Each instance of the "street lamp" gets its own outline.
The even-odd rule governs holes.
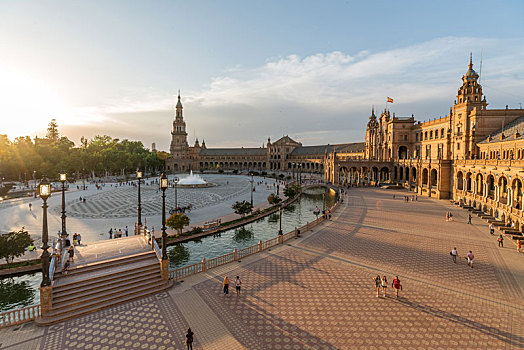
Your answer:
[[[61,234],[62,238],[65,238],[67,234],[66,229],[66,221],[65,200],[65,183],[67,179],[67,176],[65,172],[64,173],[60,173],[59,178],[62,184],[62,206],[61,219],[62,227]]]
[[[161,176],[160,179],[160,188],[162,191],[162,260],[168,259],[167,258],[167,253],[166,242],[167,238],[166,231],[166,224],[165,203],[165,192],[168,187],[168,179],[164,172]]]
[[[177,177],[174,178],[175,195],[175,210],[179,209],[178,208],[177,197],[177,184],[179,180],[179,178]]]
[[[279,208],[279,228],[278,235],[283,235],[282,226],[282,205],[280,205]]]
[[[47,178],[45,176],[41,181],[39,188],[39,194],[43,201],[43,215],[42,238],[42,247],[43,251],[41,257],[42,268],[42,272],[43,278],[40,286],[43,287],[49,286],[51,283],[49,277],[49,261],[50,256],[47,250],[50,247],[47,245],[48,241],[48,234],[47,211],[47,200],[51,194],[51,186]]]
[[[139,229],[140,229],[142,225],[141,214],[141,181],[143,174],[141,170],[140,172],[137,168],[136,175],[136,176],[138,180],[138,204],[137,208],[138,220],[137,224]]]
[[[251,186],[251,191],[250,202],[252,208],[253,206],[253,184],[254,182],[253,177],[253,173],[250,173],[251,177],[251,182],[250,180]]]

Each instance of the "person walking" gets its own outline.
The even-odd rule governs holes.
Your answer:
[[[517,252],[521,253],[520,252],[522,247],[522,242],[519,238],[517,241]]]
[[[224,294],[228,294],[230,281],[229,280],[228,276],[226,275],[223,282],[223,292]]]
[[[78,245],[81,245],[81,234],[79,233],[78,232],[77,237]]]
[[[388,283],[387,279],[388,278],[384,275],[382,279],[382,284],[383,296],[386,297],[386,292]]]
[[[494,235],[494,227],[492,223],[491,222],[489,226],[490,232],[491,233],[489,234]]]
[[[466,257],[464,258],[467,260],[468,264],[472,269],[473,267],[473,263],[474,255],[471,250],[470,250]]]
[[[503,242],[504,238],[503,238],[502,234],[500,234],[497,240],[498,242],[498,247],[503,247]]]
[[[468,224],[471,224],[471,220],[472,218],[471,214],[468,214]]]
[[[400,280],[398,276],[396,276],[393,281],[392,284],[392,286],[395,290],[396,294],[396,298],[398,298],[399,289],[400,290],[402,290],[402,286],[400,282]]]
[[[127,225],[125,228],[125,236],[128,237],[128,231],[129,233],[128,227]]]
[[[455,246],[450,253],[450,254],[452,257],[453,262],[456,263],[457,253],[457,249]]]
[[[192,344],[193,342],[194,333],[192,332],[191,328],[188,328],[187,333],[185,339],[185,343],[187,346],[187,350],[193,350]]]
[[[381,284],[381,279],[380,275],[377,275],[375,279],[376,294],[377,292],[376,297],[378,298],[379,296]]]
[[[108,230],[109,235],[109,239],[112,239],[113,231],[113,230],[111,227],[109,231]]]
[[[446,220],[448,223],[449,219],[449,212],[446,212]]]
[[[236,292],[237,296],[240,296],[241,290],[241,288],[242,282],[239,276],[236,276],[235,285]]]
[[[75,246],[71,245],[68,250],[69,256],[69,261],[73,262],[74,260],[74,247]]]

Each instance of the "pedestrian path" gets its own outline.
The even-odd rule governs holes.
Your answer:
[[[405,203],[400,199],[392,199],[392,193],[402,195],[408,192],[366,188],[351,189],[333,218],[283,245],[209,271],[191,276],[179,282],[169,291],[51,327],[45,329],[44,335],[37,327],[34,333],[29,332],[33,324],[24,325],[20,331],[0,330],[0,344],[7,349],[22,349],[28,344],[40,349],[93,348],[103,342],[110,349],[135,345],[160,349],[183,348],[184,333],[190,326],[195,335],[195,349],[241,348],[248,349],[313,349],[434,348],[481,349],[520,349],[524,347],[524,310],[521,256],[514,248],[498,248],[481,219],[473,218],[471,226],[467,224],[467,215],[444,201],[419,197],[419,201]],[[377,274],[386,275],[390,283],[397,275],[404,286],[397,299],[389,285],[386,296],[376,297],[374,279]],[[226,273],[232,281],[238,274],[243,280],[241,296],[222,294],[222,281]],[[475,268],[471,269],[463,259],[469,249],[475,252]],[[86,329],[90,334],[75,340],[66,337],[77,329]],[[456,246],[460,257],[454,264],[448,252]],[[455,222],[445,222],[445,212],[453,210]],[[143,331],[133,326],[144,322],[148,325]],[[91,326],[100,322],[103,326],[99,333]]]

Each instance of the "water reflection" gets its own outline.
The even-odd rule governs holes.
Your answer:
[[[10,277],[0,279],[0,312],[18,308],[20,308],[38,303],[39,296],[38,289],[41,279],[41,274],[29,274],[24,276]]]
[[[167,252],[169,263],[172,266],[178,266],[185,265],[189,260],[190,255],[189,251],[185,246],[181,244],[178,244],[171,247],[170,248]]]
[[[238,243],[241,243],[247,241],[252,241],[254,237],[254,231],[249,228],[245,226],[235,229],[235,234],[234,232],[233,240]]]

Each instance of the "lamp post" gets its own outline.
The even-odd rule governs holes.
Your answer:
[[[62,201],[61,222],[62,226],[61,235],[62,238],[65,238],[67,234],[66,227],[66,220],[65,199],[65,183],[67,179],[67,176],[65,172],[64,173],[60,173],[59,178],[62,184]]]
[[[50,256],[47,250],[50,247],[47,245],[48,241],[48,234],[47,211],[48,206],[47,204],[47,200],[51,194],[51,186],[47,178],[45,176],[41,181],[39,188],[39,192],[40,196],[43,201],[43,215],[42,238],[42,247],[43,251],[41,257],[42,269],[42,273],[43,277],[40,287],[46,287],[50,285],[49,272],[49,261]]]
[[[250,180],[251,186],[251,191],[250,202],[252,208],[253,206],[253,184],[254,182],[253,177],[253,173],[250,173],[251,177],[251,182]]]
[[[142,171],[137,170],[136,172],[136,176],[138,180],[138,202],[137,211],[138,217],[137,223],[139,230],[142,225],[141,210],[141,180],[143,175]]]
[[[167,238],[166,231],[166,225],[165,202],[165,192],[168,187],[168,179],[164,172],[161,176],[160,179],[160,188],[162,191],[162,260],[168,259],[167,258],[167,246],[166,242]]]
[[[175,211],[178,207],[177,198],[177,184],[179,180],[179,178],[177,177],[174,178],[175,195]]]
[[[301,177],[302,173],[302,169],[301,171],[302,167],[302,165],[301,162],[298,166],[299,170],[299,184],[301,184],[302,180],[302,175]]]
[[[279,208],[279,228],[278,235],[282,235],[283,234],[282,227],[282,205],[280,205]]]

